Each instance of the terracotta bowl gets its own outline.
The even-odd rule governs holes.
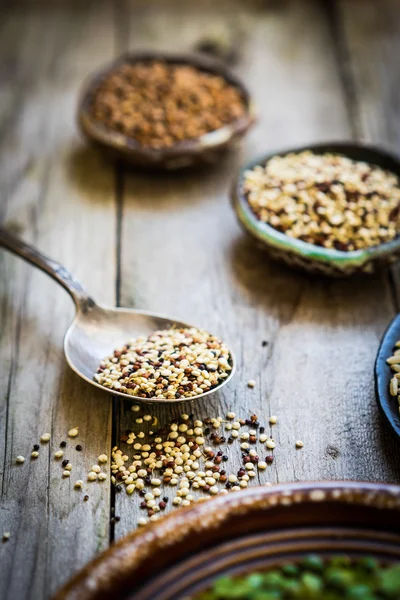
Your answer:
[[[276,156],[284,156],[290,153],[297,153],[307,150],[312,151],[317,154],[330,153],[341,154],[354,160],[364,161],[390,171],[400,177],[400,161],[395,157],[377,148],[351,143],[326,143],[291,149],[271,154],[264,155],[253,160],[242,168],[233,186],[232,195],[233,206],[240,223],[249,234],[274,258],[285,262],[291,266],[315,273],[331,276],[347,276],[359,272],[371,273],[382,267],[387,266],[398,260],[400,256],[400,237],[378,246],[361,250],[345,252],[314,245],[288,236],[269,225],[257,219],[249,205],[243,190],[244,172],[258,165],[265,165],[267,161]]]
[[[186,509],[180,509],[134,533],[130,534],[92,562],[56,595],[56,600],[100,600],[104,599],[155,600],[184,600],[207,588],[214,579],[224,574],[239,574],[255,570],[264,570],[291,560],[296,560],[311,552],[327,556],[339,553],[354,556],[373,555],[386,564],[400,561],[400,486],[351,482],[326,482],[309,484],[287,484],[270,487],[257,487],[202,502]]]
[[[391,396],[390,391],[390,381],[394,373],[386,361],[393,353],[396,342],[400,340],[400,315],[397,315],[390,323],[382,339],[377,355],[375,366],[375,389],[378,406],[384,419],[396,436],[400,439],[400,420],[399,405],[396,397]]]
[[[203,55],[169,54],[154,52],[144,52],[124,55],[106,67],[96,72],[89,77],[82,91],[78,109],[78,122],[81,129],[88,139],[113,156],[137,166],[171,170],[203,164],[212,164],[218,161],[221,153],[233,146],[240,140],[255,120],[253,106],[249,93],[244,85],[223,63]],[[240,90],[244,100],[247,110],[246,114],[221,128],[192,140],[186,140],[166,149],[154,149],[144,147],[132,138],[111,129],[92,117],[90,110],[90,106],[95,93],[101,81],[109,74],[121,65],[150,60],[162,60],[171,64],[181,64],[194,66],[204,71],[221,76],[228,82]]]

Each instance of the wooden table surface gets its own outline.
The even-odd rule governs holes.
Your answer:
[[[378,415],[373,390],[373,363],[381,335],[397,309],[400,297],[396,271],[335,282],[312,277],[271,262],[241,231],[230,208],[228,191],[235,173],[242,162],[265,151],[323,140],[358,139],[400,151],[400,13],[396,0],[270,0],[168,0],[49,2],[14,2],[0,10],[0,220],[71,270],[99,302],[174,314],[219,333],[231,343],[238,357],[238,373],[228,387],[193,407],[153,410],[162,424],[173,415],[194,410],[198,417],[223,415],[228,409],[246,417],[253,411],[265,422],[270,414],[277,414],[275,462],[260,478],[260,483],[304,480],[351,479],[400,483],[400,451]],[[0,412],[0,532],[10,531],[10,541],[0,543],[0,581],[5,600],[47,599],[76,571],[111,542],[137,527],[138,497],[113,493],[108,482],[91,484],[87,503],[73,487],[74,479],[83,478],[100,453],[110,453],[122,430],[136,427],[129,401],[121,402],[79,380],[65,364],[61,339],[74,313],[70,299],[52,280],[8,253],[1,251]],[[82,140],[74,122],[78,90],[86,74],[128,49],[190,50],[206,37],[222,37],[235,47],[235,70],[249,86],[258,107],[259,120],[240,149],[207,172],[150,176],[109,164]],[[53,453],[72,426],[79,426],[83,453],[72,452],[73,478],[63,481]],[[46,430],[53,436],[36,461],[29,460],[32,446]],[[231,448],[231,461],[239,463],[239,451]],[[24,465],[15,465],[16,455],[28,457]],[[302,438],[305,448],[296,452],[294,442]],[[250,391],[245,382],[255,378],[257,387]],[[121,518],[115,525],[109,519],[114,513]]]

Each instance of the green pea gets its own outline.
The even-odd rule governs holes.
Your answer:
[[[371,590],[369,586],[362,584],[352,586],[348,589],[345,598],[349,600],[374,600],[375,596],[371,594]]]
[[[324,562],[322,558],[320,556],[312,554],[306,557],[305,557],[301,564],[301,565],[304,569],[308,569],[313,571],[320,572],[323,570],[324,566]]]
[[[297,576],[299,572],[299,567],[296,565],[292,563],[288,563],[288,564],[283,565],[281,569],[282,571],[286,576],[293,577]]]
[[[305,572],[301,577],[301,581],[304,591],[308,594],[313,598],[317,598],[323,588],[323,581],[318,575],[311,573]]]
[[[359,566],[369,572],[377,571],[378,567],[378,563],[374,558],[370,557],[364,557],[360,559],[359,559],[357,563]]]

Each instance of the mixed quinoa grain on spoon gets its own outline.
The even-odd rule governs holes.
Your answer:
[[[192,398],[215,388],[227,378],[232,368],[229,350],[222,341],[203,330],[195,328],[171,328],[154,332],[150,335],[137,338],[121,348],[115,350],[113,354],[101,362],[94,379],[105,387],[137,397],[167,399]]]

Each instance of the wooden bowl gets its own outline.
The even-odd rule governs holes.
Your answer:
[[[224,574],[239,574],[256,570],[264,570],[315,552],[328,557],[338,553],[353,556],[374,556],[386,564],[400,561],[400,486],[351,482],[325,482],[321,483],[285,484],[271,487],[256,487],[196,504],[186,509],[180,509],[136,532],[132,533],[94,560],[57,594],[56,600],[101,600],[105,598],[139,600],[184,600],[207,588],[214,579]]]
[[[82,92],[78,110],[78,122],[81,129],[88,139],[113,156],[137,166],[144,167],[171,170],[203,164],[215,164],[220,158],[220,154],[240,140],[255,120],[252,102],[249,93],[243,83],[220,62],[203,55],[167,54],[156,52],[141,52],[143,53],[125,54],[106,67],[94,73],[87,81]],[[134,139],[111,129],[99,121],[93,118],[90,108],[94,95],[101,81],[117,68],[124,64],[130,64],[140,61],[151,61],[162,60],[170,64],[179,64],[190,65],[207,72],[221,76],[241,92],[247,109],[247,113],[223,127],[194,139],[186,140],[164,149],[155,149],[143,146]]]
[[[359,272],[371,273],[379,268],[390,265],[398,260],[400,256],[400,237],[381,245],[360,250],[347,252],[330,249],[308,243],[288,236],[269,225],[257,219],[251,208],[243,191],[244,172],[258,165],[265,165],[267,161],[276,156],[284,156],[290,153],[299,153],[308,149],[316,154],[331,153],[341,154],[351,159],[368,162],[390,171],[400,177],[400,161],[395,157],[377,148],[351,143],[327,143],[291,149],[259,157],[245,165],[241,170],[233,186],[232,197],[234,209],[242,226],[274,258],[285,262],[291,266],[315,273],[331,276],[347,276]]]
[[[391,396],[390,391],[390,381],[394,373],[386,361],[393,353],[396,342],[400,340],[400,315],[397,315],[390,323],[382,339],[379,347],[375,364],[375,389],[378,406],[384,419],[396,436],[400,439],[400,422],[399,405],[396,397]]]

